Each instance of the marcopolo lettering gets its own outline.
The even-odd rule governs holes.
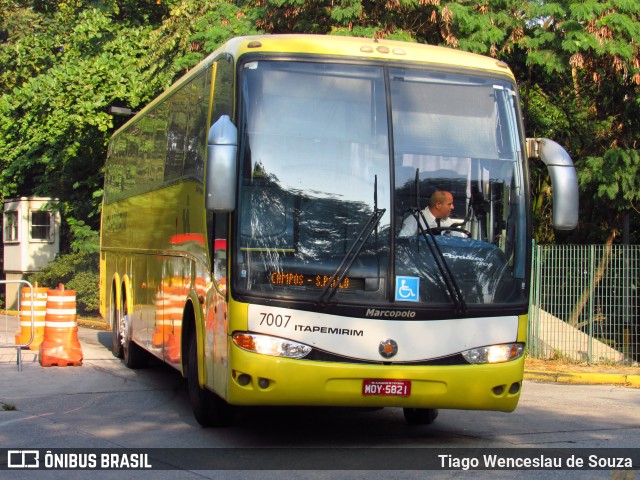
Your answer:
[[[384,318],[413,318],[416,316],[416,312],[412,310],[382,310],[371,308],[367,310],[366,315],[367,317]]]

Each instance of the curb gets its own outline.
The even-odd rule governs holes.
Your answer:
[[[570,384],[582,384],[615,385],[634,388],[640,388],[640,374],[590,373],[570,373],[556,372],[552,373],[539,371],[524,371],[524,379],[533,381],[542,382]]]
[[[77,318],[77,325],[80,326],[98,330],[103,330],[107,331],[111,329],[107,323],[100,319],[81,318]]]

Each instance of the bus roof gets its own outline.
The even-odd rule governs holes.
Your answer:
[[[210,65],[220,54],[227,53],[237,60],[244,54],[257,53],[305,54],[337,58],[384,61],[413,63],[443,68],[465,69],[491,75],[506,76],[515,80],[513,75],[506,63],[490,57],[445,47],[391,40],[341,36],[302,34],[287,34],[269,35],[265,34],[232,38],[209,55],[155,99],[148,104],[134,117],[127,122],[112,135],[115,137],[130,125],[136,122],[140,115],[151,108],[170,92],[179,88]]]
[[[298,34],[284,34],[280,35],[262,35],[239,37],[230,40],[211,55],[215,56],[224,51],[237,58],[244,54],[253,52],[268,53],[292,53],[322,55],[337,57],[413,62],[427,65],[455,67],[481,70],[485,72],[493,72],[514,77],[505,63],[496,59],[451,48],[415,43],[382,39],[377,40],[368,38],[322,35]]]

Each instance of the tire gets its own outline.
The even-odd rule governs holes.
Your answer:
[[[187,381],[189,396],[195,418],[200,425],[204,427],[225,427],[232,424],[237,410],[211,391],[200,387],[198,379],[198,367],[197,356],[196,333],[189,334],[188,353]]]
[[[437,409],[408,408],[403,408],[403,412],[406,422],[411,425],[428,425],[434,422],[437,417],[439,413]]]
[[[130,318],[128,313],[127,300],[124,293],[121,298],[122,299],[118,315],[119,323],[120,327],[118,333],[122,347],[122,358],[125,365],[131,369],[139,369],[147,366],[147,359],[146,352],[131,339],[132,327],[130,323]]]
[[[148,359],[144,350],[128,337],[123,347],[123,360],[126,366],[131,369],[138,369],[146,367],[148,364]]]
[[[124,356],[124,351],[122,343],[121,327],[120,322],[120,311],[116,302],[116,293],[115,288],[111,291],[110,310],[109,315],[110,319],[109,321],[112,332],[112,352],[115,357],[122,359]]]

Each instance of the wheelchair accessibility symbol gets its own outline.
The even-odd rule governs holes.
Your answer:
[[[398,276],[396,279],[395,301],[406,301],[419,302],[419,277],[414,277]]]

